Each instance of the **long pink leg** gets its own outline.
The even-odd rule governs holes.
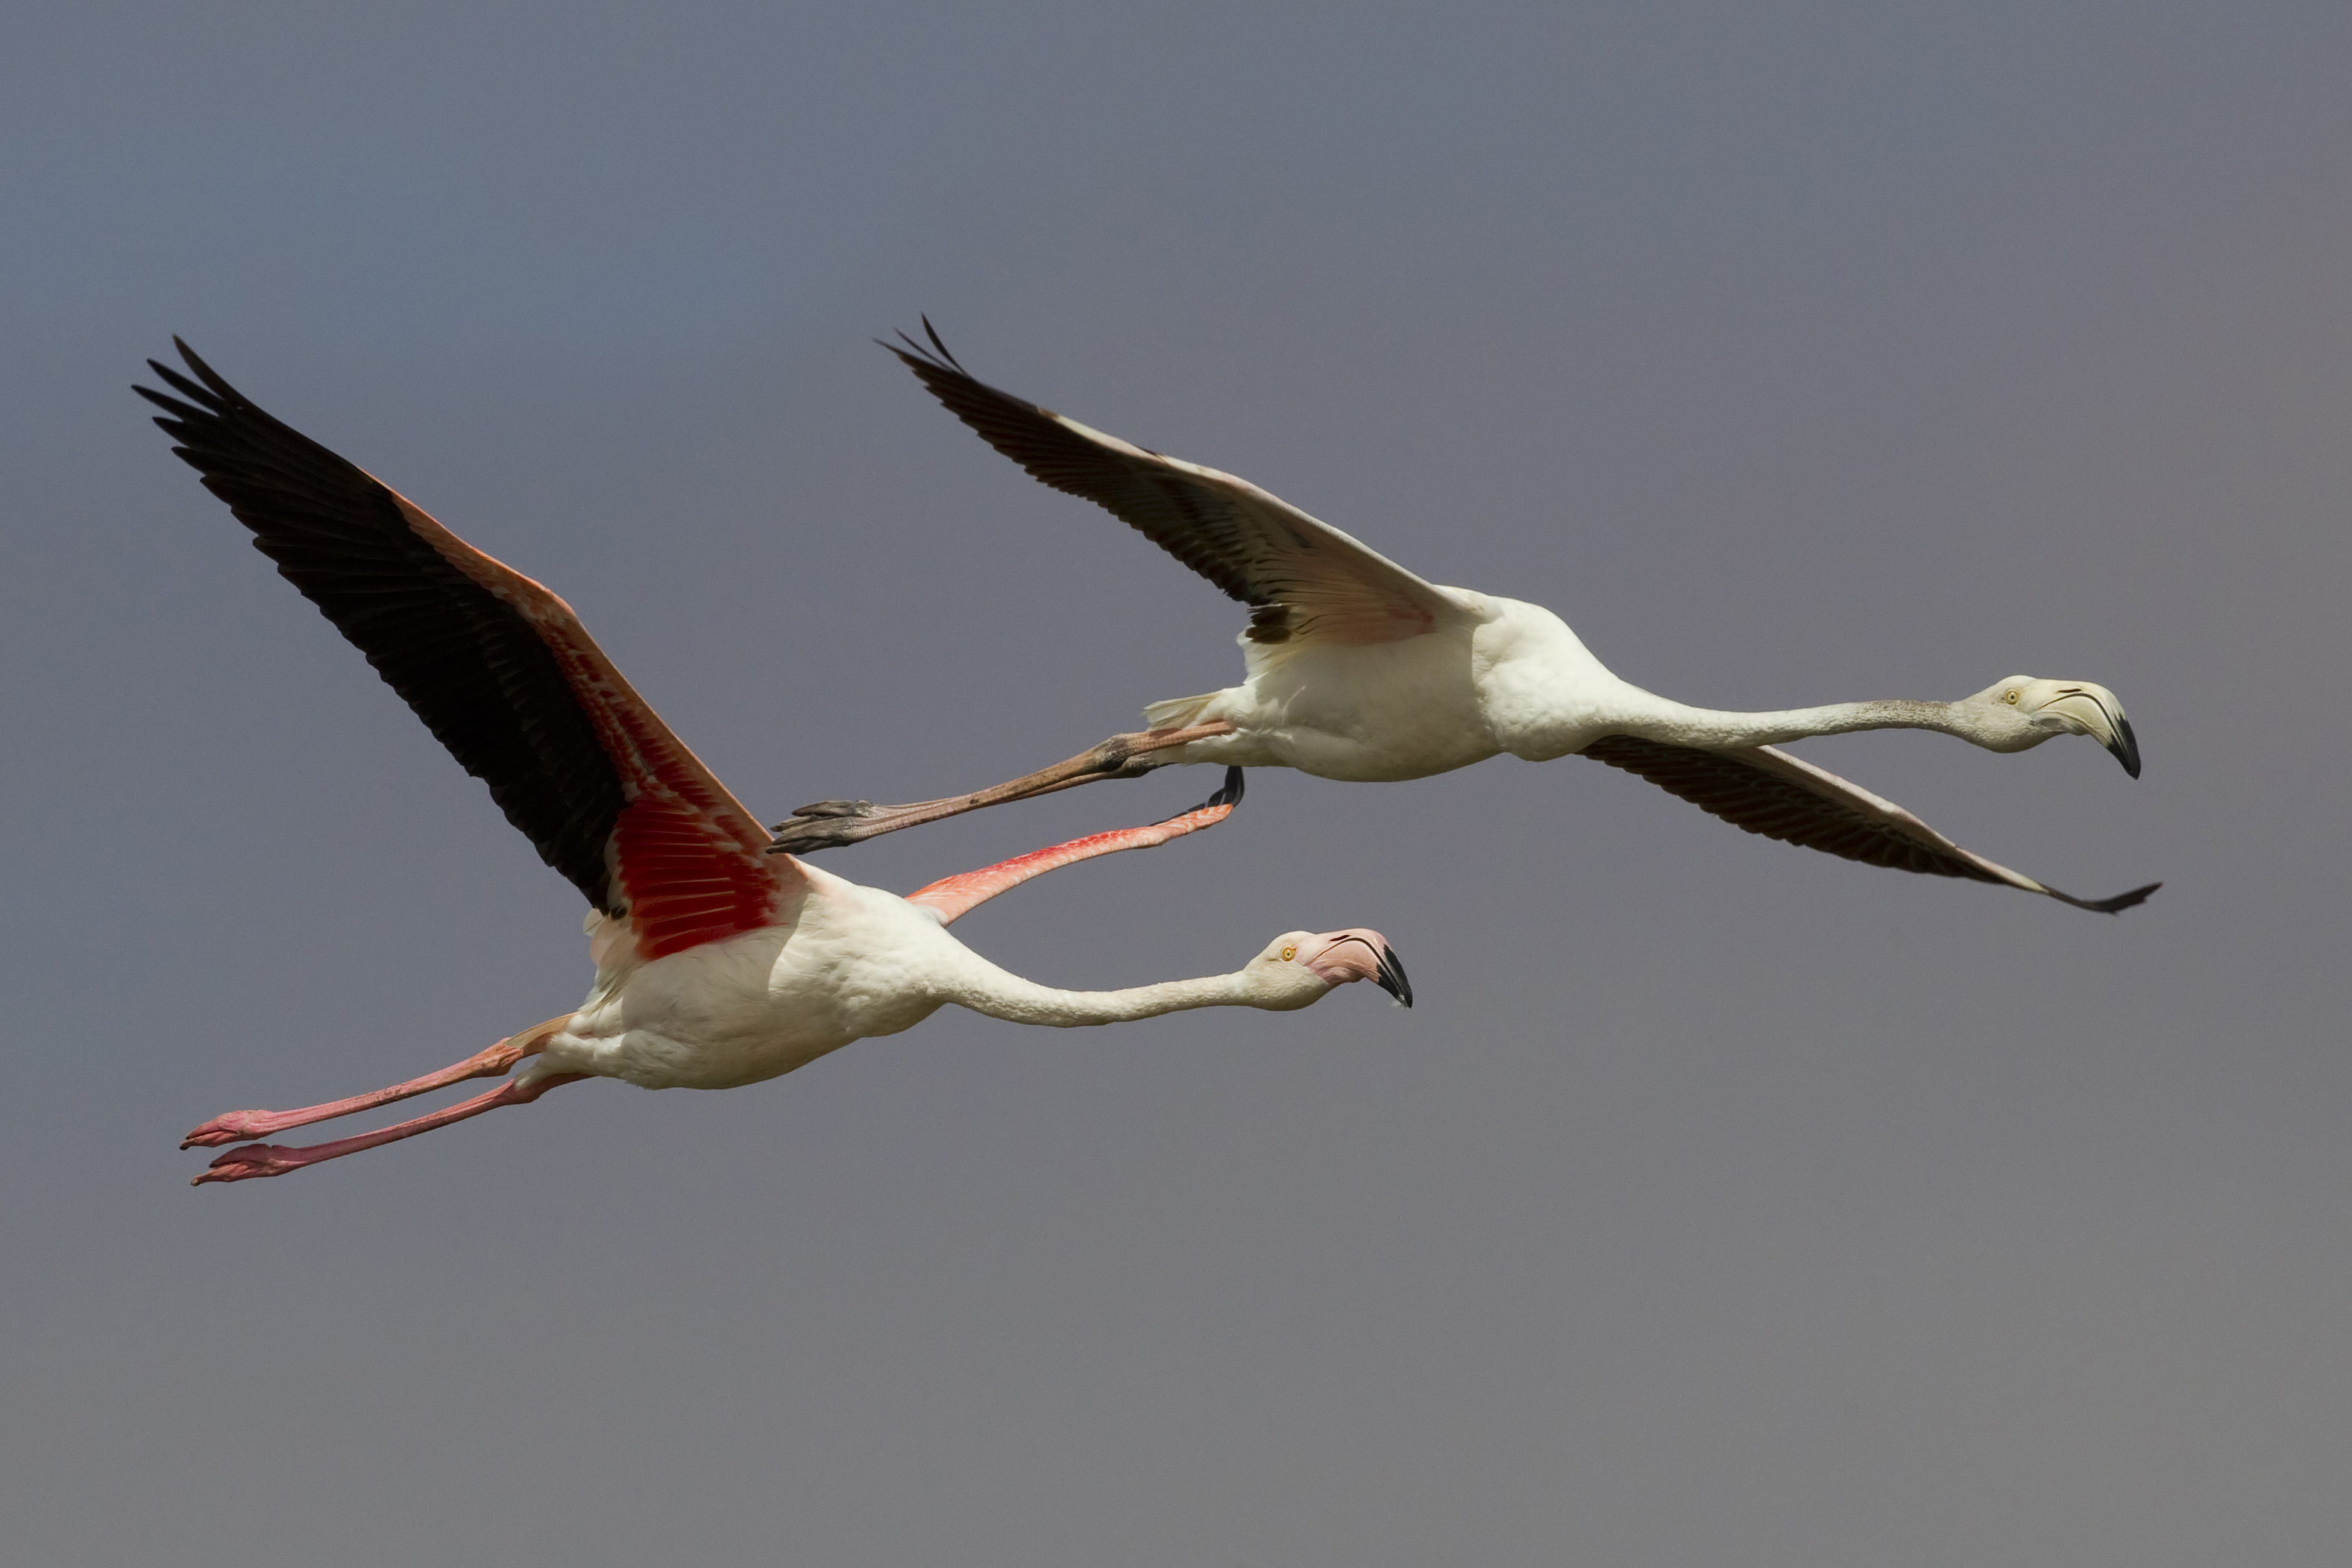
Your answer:
[[[415,1135],[508,1105],[528,1103],[552,1088],[593,1075],[585,1073],[554,1075],[526,1085],[509,1083],[454,1106],[378,1131],[304,1148],[253,1143],[225,1152],[192,1180],[192,1185],[231,1182],[275,1176]]]
[[[1227,721],[1216,720],[1188,727],[1116,735],[1078,756],[1008,782],[966,795],[888,807],[862,800],[827,800],[799,807],[792,818],[774,825],[771,852],[800,854],[854,843],[879,835],[969,811],[1104,779],[1138,777],[1158,765],[1148,759],[1152,752],[1234,732]]]
[[[1132,849],[1154,847],[1222,822],[1242,800],[1244,787],[1243,769],[1228,767],[1223,786],[1197,808],[1158,823],[1099,833],[1054,845],[982,868],[941,879],[905,896],[908,903],[935,910],[945,925],[984,901],[1040,874],[1087,859]]]
[[[281,1112],[243,1110],[220,1114],[192,1131],[179,1147],[217,1146],[371,1109],[472,1079],[504,1075],[524,1058],[542,1051],[548,1040],[568,1024],[572,1014],[544,1021],[446,1068],[376,1092],[321,1104]]]

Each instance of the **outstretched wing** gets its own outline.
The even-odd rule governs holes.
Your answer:
[[[253,533],[255,545],[358,648],[468,772],[483,779],[509,821],[600,911],[630,918],[642,954],[650,958],[780,922],[800,889],[798,862],[765,852],[769,835],[632,689],[556,594],[470,546],[371,476],[258,409],[175,340],[194,381],[152,360],[149,364],[185,402],[143,387],[133,389],[167,413],[154,422],[178,443],[174,450]]]
[[[1238,477],[1140,448],[977,382],[954,359],[925,319],[929,350],[907,338],[905,348],[885,343],[946,406],[989,444],[1045,485],[1101,505],[1252,612],[1247,637],[1263,644],[1305,639],[1370,644],[1417,636],[1464,613],[1443,591],[1351,538]]]
[[[1622,735],[1603,737],[1581,754],[1640,776],[1745,831],[1874,865],[2004,884],[2095,912],[2114,914],[2144,902],[2162,883],[2152,883],[2104,901],[2080,900],[1963,849],[1899,806],[1773,747],[1717,751],[1681,747]]]

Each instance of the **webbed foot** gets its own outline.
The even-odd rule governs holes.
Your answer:
[[[182,1150],[201,1146],[218,1146],[260,1136],[278,1130],[285,1122],[279,1113],[258,1110],[244,1110],[222,1113],[191,1131],[179,1146]]]
[[[306,1151],[267,1144],[248,1144],[218,1155],[206,1169],[192,1179],[192,1186],[278,1176],[300,1168],[313,1160],[300,1157]]]

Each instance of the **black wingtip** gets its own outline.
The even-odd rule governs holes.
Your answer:
[[[228,403],[240,404],[246,402],[242,395],[179,337],[175,335],[173,340],[184,363],[207,390]],[[170,371],[162,371],[168,376]]]
[[[2097,913],[2116,914],[2144,903],[2164,884],[2157,882],[2110,898],[2100,900],[2084,900],[2043,885],[2042,891],[2053,897],[2073,906]]]
[[[2144,903],[2163,885],[2161,882],[2148,884],[2109,899],[2085,903],[2083,906],[2096,912],[2115,914]]]
[[[949,349],[926,313],[919,315],[927,336],[941,359],[960,371],[964,371],[960,362]]]
[[[184,361],[197,377],[218,394],[234,399],[236,394],[184,340],[174,335],[173,341]]]
[[[134,383],[133,390],[147,400],[182,418],[202,414],[222,415],[236,409],[250,409],[250,402],[175,334],[172,340],[194,377],[152,358],[146,361],[157,377],[182,396],[194,401],[195,408]],[[160,426],[177,434],[173,426],[158,420]]]
[[[897,334],[898,343],[877,338],[875,341],[898,357],[911,368],[921,367],[940,371],[949,371],[970,380],[971,376],[947,347],[928,316],[924,314],[919,318],[930,344],[929,348],[901,329]]]

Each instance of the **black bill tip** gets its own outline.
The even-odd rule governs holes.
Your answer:
[[[1401,963],[1391,948],[1383,944],[1378,955],[1377,984],[1394,998],[1403,1008],[1412,1009],[1414,999],[1412,987]]]
[[[2119,719],[2116,725],[2116,738],[2108,744],[2106,748],[2116,758],[2130,777],[2137,779],[2141,776],[2141,759],[2135,735],[2128,719]]]

